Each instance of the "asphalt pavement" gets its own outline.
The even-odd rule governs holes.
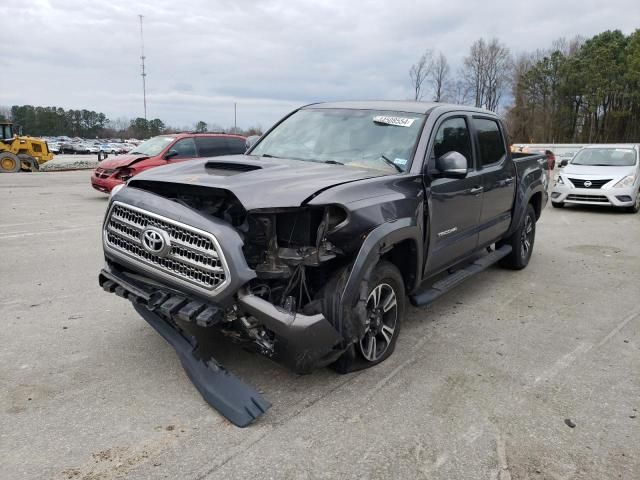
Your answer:
[[[303,377],[224,341],[218,341],[217,358],[233,372],[262,391],[274,406],[254,424],[242,430],[232,425],[204,402],[185,374],[172,348],[135,313],[129,302],[100,290],[96,278],[102,263],[100,229],[108,198],[90,188],[88,171],[0,175],[0,344],[0,479],[110,479],[114,478],[247,479],[412,478],[440,479],[640,479],[640,216],[593,208],[545,209],[538,225],[533,257],[527,269],[517,272],[491,267],[427,308],[411,308],[393,357],[375,368],[344,376],[325,369]]]

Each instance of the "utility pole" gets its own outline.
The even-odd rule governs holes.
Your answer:
[[[234,134],[237,133],[237,104],[238,103],[234,102]]]
[[[144,116],[145,122],[147,119],[146,91],[146,83],[145,60],[144,49],[143,26],[143,15],[139,15],[140,27],[141,49],[141,72],[143,88],[143,98],[144,112]]]

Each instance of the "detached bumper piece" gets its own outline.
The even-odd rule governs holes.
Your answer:
[[[164,316],[194,323],[200,326],[212,326],[218,321],[222,312],[217,307],[159,290],[152,290],[113,272],[102,270],[99,276],[100,286],[105,290],[132,301],[136,310],[176,351],[187,374],[206,402],[235,425],[241,427],[247,426],[268,410],[272,406],[260,393],[224,368],[213,359],[203,360],[196,355],[198,344],[194,338],[184,334],[155,312],[159,312]]]

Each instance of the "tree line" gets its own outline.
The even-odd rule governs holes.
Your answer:
[[[140,117],[133,119],[128,119],[123,117],[112,120],[108,119],[104,113],[86,110],[68,110],[58,107],[47,107],[27,105],[17,106],[9,107],[0,107],[0,120],[10,120],[16,125],[21,127],[24,135],[41,136],[63,136],[89,138],[133,138],[144,139],[164,133],[175,133],[183,131],[195,131],[201,133],[209,131],[235,133],[249,135],[262,134],[260,127],[251,127],[247,129],[236,128],[232,127],[225,129],[216,125],[209,125],[203,121],[198,121],[193,126],[175,127],[167,126],[161,119],[157,118],[149,120]]]
[[[508,48],[496,39],[479,39],[472,44],[458,71],[453,73],[444,54],[426,50],[408,72],[415,100],[425,99],[470,105],[504,113],[512,141],[519,143],[562,143],[637,142],[640,138],[640,29],[627,36],[616,30],[603,32],[589,39],[556,40],[549,49],[519,55],[515,59]]]

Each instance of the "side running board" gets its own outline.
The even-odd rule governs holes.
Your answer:
[[[410,296],[410,300],[413,305],[418,306],[428,305],[441,296],[454,288],[468,278],[484,270],[498,261],[511,253],[512,249],[511,245],[503,245],[503,246],[480,258],[466,267],[456,271],[443,279],[436,282],[426,289],[421,290]]]

